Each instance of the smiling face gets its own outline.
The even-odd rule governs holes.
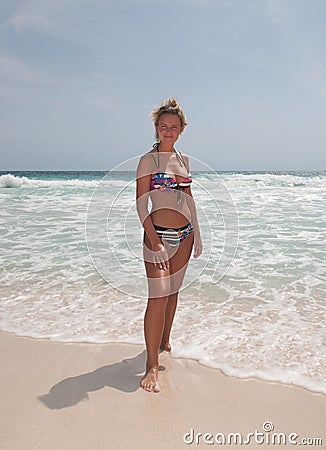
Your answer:
[[[165,113],[160,115],[156,129],[159,140],[159,142],[168,142],[172,144],[172,145],[176,142],[180,135],[182,130],[181,125],[181,121],[178,115],[176,114]]]

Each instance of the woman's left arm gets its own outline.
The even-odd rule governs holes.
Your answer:
[[[199,257],[201,255],[202,251],[202,244],[200,232],[195,204],[190,187],[189,187],[185,189],[186,199],[187,204],[190,211],[192,224],[193,224],[194,234],[194,250],[193,254],[195,258]]]
[[[195,203],[190,187],[186,187],[184,191],[186,195],[186,199],[187,205],[190,211],[192,224],[193,224],[194,234],[194,250],[193,254],[195,258],[199,257],[202,252],[202,244],[199,225]],[[190,172],[189,168],[189,164],[188,157],[183,154],[187,168],[188,172]]]

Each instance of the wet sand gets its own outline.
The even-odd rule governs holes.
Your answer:
[[[140,450],[198,448],[235,448],[246,447],[250,449],[274,448],[291,448],[295,441],[299,446],[305,438],[312,439],[321,438],[323,446],[317,441],[308,448],[326,448],[326,396],[310,392],[301,388],[253,379],[243,380],[226,376],[219,371],[205,367],[192,360],[176,359],[164,352],[160,357],[160,394],[148,393],[139,388],[139,383],[143,375],[146,355],[143,346],[122,344],[63,344],[41,339],[24,338],[0,331],[0,385],[1,393],[0,432],[0,448],[9,450],[20,449],[109,449]],[[238,445],[231,440],[238,439]],[[241,447],[239,438],[244,441]],[[235,436],[229,433],[240,433]],[[226,444],[222,445],[224,437]]]

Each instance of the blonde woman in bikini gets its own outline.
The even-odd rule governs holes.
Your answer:
[[[151,150],[141,157],[137,169],[137,211],[144,230],[143,252],[148,284],[148,301],[144,321],[144,330],[147,353],[147,359],[145,375],[140,383],[141,387],[147,391],[159,392],[158,375],[159,364],[158,359],[159,351],[171,351],[169,339],[178,299],[178,295],[192,251],[195,258],[199,257],[202,251],[202,246],[195,205],[191,191],[192,178],[190,173],[188,157],[174,148],[175,144],[187,124],[185,116],[176,99],[172,98],[162,104],[152,112],[152,116],[156,132],[156,142]],[[152,205],[151,211],[147,210],[149,197]]]

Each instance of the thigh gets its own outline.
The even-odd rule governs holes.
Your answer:
[[[171,286],[171,291],[178,292],[182,284],[188,264],[191,254],[193,246],[194,240],[194,236],[193,232],[189,235],[179,244],[178,249],[169,261],[170,266]]]
[[[150,262],[151,257],[150,252],[150,242],[148,238],[145,233],[144,242],[143,253],[146,272],[148,284],[148,294],[149,298],[155,298],[170,295],[171,291],[171,284],[170,267],[165,270],[161,269]]]

